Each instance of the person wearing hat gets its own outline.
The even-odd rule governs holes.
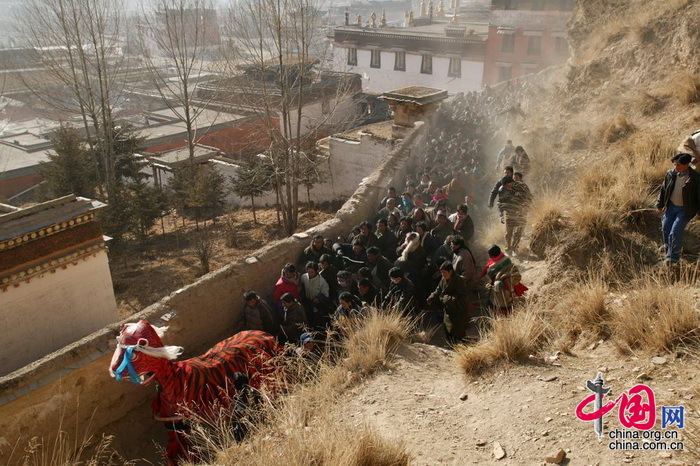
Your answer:
[[[447,261],[441,265],[440,269],[441,279],[437,287],[427,299],[428,306],[444,311],[443,324],[448,341],[454,345],[465,337],[468,320],[469,286],[466,279],[456,273],[451,262]]]
[[[438,244],[443,244],[448,237],[452,234],[454,230],[454,226],[449,220],[446,211],[442,210],[438,210],[436,216],[436,220],[437,224],[431,231]]]
[[[273,335],[277,334],[279,327],[275,313],[268,303],[264,300],[260,298],[258,294],[254,291],[247,291],[244,295],[244,308],[240,322],[239,321],[238,331],[251,330],[259,330],[264,331]]]
[[[281,298],[283,309],[282,320],[280,324],[280,331],[278,339],[282,345],[287,342],[291,342],[295,343],[299,341],[300,337],[304,331],[304,328],[308,323],[305,311],[302,305],[296,299],[292,293],[285,293]]]
[[[660,189],[656,204],[657,209],[663,213],[662,227],[665,250],[665,265],[675,265],[680,259],[683,233],[688,222],[700,212],[700,174],[691,167],[692,155],[687,153],[682,153],[674,156],[671,160],[674,168],[668,170]]]
[[[488,293],[488,308],[493,316],[508,316],[512,311],[515,299],[523,294],[527,289],[521,282],[521,275],[516,265],[512,263],[511,259],[505,255],[497,245],[492,245],[487,251],[489,259],[481,274],[484,285]]]
[[[405,315],[413,314],[416,308],[416,304],[414,298],[414,285],[409,279],[404,276],[404,272],[400,267],[395,267],[390,270],[389,274],[392,284],[382,302],[382,308],[387,309],[400,309]]]

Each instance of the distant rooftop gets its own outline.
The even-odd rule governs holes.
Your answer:
[[[387,141],[393,139],[392,134],[392,125],[394,124],[393,120],[388,120],[359,127],[346,132],[333,135],[334,138],[356,141],[361,141],[361,133],[370,135],[374,138]]]
[[[512,10],[492,10],[490,23],[495,26],[507,28],[519,28],[533,30],[541,30],[550,29],[562,31],[566,30],[566,24],[572,12],[547,11]]]
[[[155,154],[144,153],[151,161],[170,166],[177,165],[189,159],[189,149],[187,146],[180,148]],[[197,144],[194,149],[194,157],[197,162],[205,161],[217,157],[219,152],[218,149]]]

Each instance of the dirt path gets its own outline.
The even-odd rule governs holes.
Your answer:
[[[580,348],[571,356],[560,354],[537,364],[509,367],[469,382],[459,370],[453,352],[434,346],[417,343],[403,346],[389,369],[349,391],[338,404],[338,421],[355,424],[368,423],[384,435],[405,442],[417,465],[452,464],[543,464],[546,457],[562,448],[567,454],[564,464],[578,465],[639,464],[669,465],[696,464],[689,454],[683,452],[635,451],[611,451],[608,446],[610,429],[622,428],[615,409],[605,416],[605,435],[599,444],[592,423],[578,420],[575,415],[576,406],[591,393],[585,388],[586,380],[594,379],[598,371],[602,371],[606,386],[612,386],[611,396],[615,398],[642,381],[655,391],[657,421],[654,429],[661,428],[661,406],[681,406],[692,401],[691,387],[697,387],[698,366],[684,363],[670,355],[663,355],[666,362],[654,364],[649,356],[620,356],[612,344],[603,341],[594,348]],[[545,271],[542,263],[521,261],[528,283],[539,287]],[[502,447],[506,457],[496,460],[496,442]],[[684,430],[679,430],[679,440],[684,441]],[[464,402],[459,399],[464,392],[468,397]],[[692,415],[686,406],[686,421]]]
[[[378,429],[382,434],[405,442],[417,465],[449,464],[541,464],[550,453],[564,448],[571,464],[695,464],[686,452],[622,452],[609,450],[607,431],[621,427],[615,410],[605,417],[605,435],[602,444],[598,442],[591,423],[584,423],[576,418],[574,412],[578,403],[590,393],[584,387],[586,380],[594,378],[598,369],[604,369],[605,384],[613,387],[612,393],[615,397],[640,382],[635,378],[644,372],[651,378],[645,382],[655,391],[658,418],[662,405],[677,406],[686,404],[691,396],[687,387],[695,385],[695,374],[689,375],[690,367],[669,357],[664,365],[656,365],[649,359],[619,358],[610,344],[604,343],[592,351],[584,350],[577,356],[561,356],[553,363],[513,367],[468,383],[459,372],[451,351],[423,344],[411,344],[402,348],[391,369],[381,373],[348,393],[339,405],[343,420],[355,424],[366,422]],[[506,456],[498,462],[494,455],[496,441],[502,446]],[[460,395],[466,391],[468,400],[460,401]],[[655,428],[660,429],[660,417]]]

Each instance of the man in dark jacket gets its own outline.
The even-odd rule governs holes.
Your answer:
[[[332,254],[332,250],[326,248],[323,236],[318,234],[313,237],[310,245],[304,249],[297,262],[299,268],[303,268],[307,262],[312,261],[316,263],[320,263],[320,257],[324,254]]]
[[[308,323],[305,311],[303,307],[291,293],[285,293],[281,298],[283,309],[283,317],[280,326],[281,331],[278,338],[281,344],[288,342],[298,344],[301,335],[304,331],[304,328]]]
[[[451,262],[444,262],[440,268],[440,272],[442,277],[438,286],[433,293],[429,296],[427,301],[429,305],[444,310],[444,315],[443,322],[449,343],[457,343],[465,337],[468,320],[468,287],[467,280],[463,277],[456,274]]]
[[[700,174],[690,167],[692,155],[685,153],[675,155],[671,160],[674,165],[674,169],[669,169],[662,184],[656,205],[657,209],[664,214],[662,222],[663,238],[666,251],[665,263],[671,266],[680,260],[683,232],[688,222],[697,215],[700,208]]]
[[[239,325],[239,331],[248,330],[261,330],[276,336],[279,330],[279,326],[276,320],[275,313],[266,301],[260,298],[255,291],[249,291],[244,294],[244,299],[245,305],[243,315]]]
[[[372,280],[374,284],[383,294],[387,292],[391,284],[389,276],[389,272],[393,266],[392,262],[382,256],[379,248],[374,246],[367,249],[367,267],[372,271]]]
[[[496,199],[499,194],[500,189],[503,184],[503,179],[506,177],[512,178],[514,174],[513,166],[508,166],[503,170],[504,178],[499,179],[494,186],[490,194],[488,206],[489,208],[493,208],[494,203]]]
[[[375,235],[377,236],[377,241],[376,245],[380,250],[383,256],[392,261],[396,259],[396,249],[399,244],[396,236],[388,227],[388,223],[386,217],[377,221],[377,231]]]
[[[395,267],[390,270],[389,274],[392,284],[388,292],[382,302],[382,308],[387,309],[398,308],[406,315],[413,314],[416,308],[414,301],[414,286],[412,282],[404,276],[404,272],[400,267]]]

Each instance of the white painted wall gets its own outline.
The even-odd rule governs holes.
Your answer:
[[[333,50],[334,70],[339,71],[354,72],[360,74],[363,78],[363,91],[377,93],[383,93],[403,87],[416,85],[444,89],[451,94],[479,90],[482,86],[484,67],[484,62],[462,59],[461,70],[461,78],[448,77],[449,57],[436,55],[433,56],[433,74],[420,74],[422,58],[420,54],[406,52],[406,71],[394,71],[394,64],[395,57],[393,51],[381,51],[381,68],[370,68],[371,50],[357,49],[358,66],[347,66],[347,48],[338,44],[333,44]]]
[[[29,283],[23,282],[17,287],[10,287],[0,295],[0,376],[5,375],[90,334],[106,325],[118,321],[116,305],[106,250],[99,250],[95,257],[88,256],[87,260],[78,259],[77,266],[69,263],[66,269],[59,268],[53,273],[48,272],[41,277],[34,277]]]
[[[393,148],[392,144],[385,140],[376,138],[368,134],[360,134],[360,142],[334,137],[329,137],[330,157],[325,163],[321,170],[327,181],[314,186],[310,191],[312,202],[324,202],[349,197],[358,187],[362,180],[372,172]],[[216,163],[216,167],[225,177],[227,181],[236,174],[238,167],[230,164]],[[256,206],[269,205],[274,205],[276,201],[275,192],[270,192],[261,197],[255,199]],[[250,206],[250,198],[243,199],[229,192],[227,202],[237,205]],[[302,202],[307,202],[307,193],[304,185],[299,187],[299,197]]]

